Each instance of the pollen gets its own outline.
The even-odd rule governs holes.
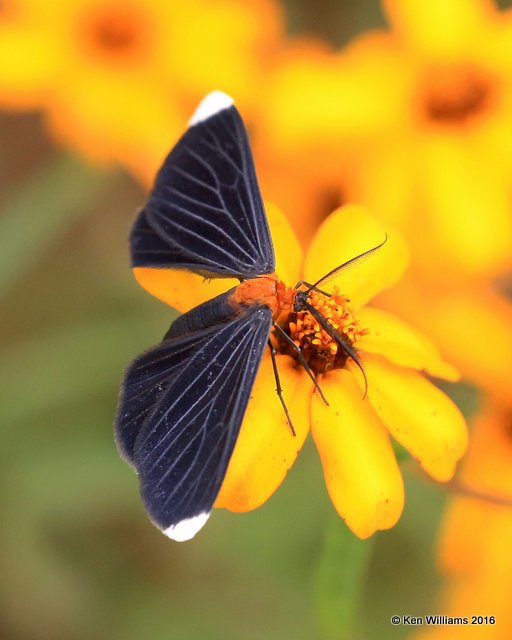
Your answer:
[[[299,349],[313,372],[317,375],[335,368],[343,368],[347,359],[347,355],[336,341],[320,324],[308,310],[289,313],[288,321],[281,327]],[[323,317],[330,326],[347,345],[355,346],[360,337],[368,333],[367,329],[361,327],[355,316],[348,299],[336,291],[330,296],[314,291],[309,294],[308,301]],[[276,334],[279,351],[298,359],[296,350],[292,347],[286,339]]]

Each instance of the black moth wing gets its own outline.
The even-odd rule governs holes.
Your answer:
[[[249,306],[228,321],[166,339],[159,345],[136,359],[127,371],[116,422],[117,445],[139,474],[143,500],[152,521],[170,537],[177,540],[189,539],[199,530],[208,517],[219,491],[229,463],[272,324],[272,312],[266,307]],[[197,313],[200,306],[188,313]]]
[[[116,419],[116,436],[118,447],[123,458],[134,467],[134,451],[137,437],[148,416],[154,409],[164,387],[175,375],[179,375],[183,364],[203,342],[221,326],[234,319],[237,314],[229,302],[231,294],[236,290],[234,288],[199,305],[175,319],[160,344],[152,348],[135,359],[126,373]]]
[[[270,233],[256,176],[252,155],[243,121],[229,97],[219,92],[213,92],[204,99],[192,120],[192,124],[169,154],[159,172],[148,202],[137,218],[131,233],[132,266],[137,267],[182,268],[210,277],[233,277],[250,278],[275,271],[275,262]]]

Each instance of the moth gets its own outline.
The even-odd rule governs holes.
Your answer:
[[[265,350],[270,348],[278,393],[293,434],[293,425],[281,390],[272,331],[283,341],[305,369],[320,394],[321,389],[306,359],[281,324],[292,312],[305,311],[312,314],[338,346],[345,358],[351,357],[364,372],[355,350],[309,301],[309,294],[344,268],[351,266],[377,249],[380,245],[332,270],[316,283],[299,283],[294,287],[287,286],[276,274],[273,245],[243,121],[229,96],[218,91],[208,94],[193,115],[188,129],[162,164],[146,206],[139,212],[130,236],[132,267],[187,270],[209,278],[237,278],[241,284],[176,318],[160,344],[136,358],[125,374],[115,425],[118,450],[139,475],[142,498],[151,520],[170,538],[179,541],[191,539],[206,523],[223,481],[237,439],[257,372]]]

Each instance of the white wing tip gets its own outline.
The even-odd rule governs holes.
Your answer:
[[[199,530],[203,527],[210,516],[210,513],[200,513],[199,515],[189,518],[183,520],[174,525],[173,525],[162,531],[166,536],[175,541],[180,542],[189,540],[193,538]]]
[[[189,122],[189,127],[204,121],[220,112],[221,111],[230,107],[234,104],[234,100],[230,96],[223,92],[218,90],[215,90],[205,96],[196,109]]]

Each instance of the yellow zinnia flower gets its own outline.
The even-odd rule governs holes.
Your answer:
[[[474,275],[493,273],[509,266],[512,231],[509,189],[512,165],[512,12],[498,12],[488,0],[451,2],[444,0],[383,0],[392,30],[366,33],[339,53],[309,59],[302,55],[289,56],[279,68],[270,105],[269,132],[276,132],[282,153],[288,152],[289,163],[308,154],[312,166],[328,157],[339,170],[339,180],[349,200],[365,203],[387,222],[401,229],[410,243],[415,262],[444,276],[447,268]],[[332,169],[325,177],[332,182]]]
[[[469,625],[461,636],[460,630],[448,627],[433,628],[417,635],[418,640],[457,640],[461,637],[484,637],[488,640],[508,640],[512,634],[512,621],[510,615],[510,593],[512,589],[512,465],[512,407],[490,401],[474,420],[471,443],[464,466],[455,486],[459,493],[453,497],[449,505],[441,535],[439,565],[445,580],[439,604],[439,611],[447,616],[467,615],[494,616],[494,622]],[[473,536],[467,532],[479,532]]]
[[[273,97],[269,102],[268,139],[275,132],[273,143],[286,170],[308,158],[308,169],[319,164],[324,172],[314,184],[318,204],[338,185],[339,198],[364,203],[385,222],[401,230],[411,247],[412,265],[404,280],[378,300],[426,332],[465,377],[505,398],[510,395],[508,382],[512,352],[512,304],[493,290],[487,278],[511,266],[512,226],[509,187],[512,164],[512,115],[512,12],[498,12],[489,1],[469,0],[463,2],[390,0],[384,4],[393,29],[364,34],[339,53],[320,52],[310,55],[306,46],[292,48],[274,74]],[[311,222],[302,226],[302,209],[297,208],[296,228],[313,229]],[[274,189],[270,192],[279,204],[288,200]],[[315,194],[307,193],[307,202],[314,200]],[[299,179],[301,196],[305,189]]]
[[[388,434],[406,448],[433,478],[444,482],[452,477],[457,460],[463,455],[466,445],[466,430],[463,417],[453,403],[419,372],[455,380],[457,372],[442,360],[433,345],[406,324],[389,314],[366,306],[374,295],[397,280],[407,262],[405,246],[398,236],[391,233],[385,245],[364,263],[342,273],[332,286],[327,282],[321,286],[332,293],[331,298],[318,293],[310,298],[315,306],[358,352],[368,381],[367,397],[360,369],[340,352],[328,334],[306,312],[292,313],[283,326],[305,355],[329,404],[325,404],[290,347],[274,339],[279,352],[277,360],[283,394],[290,411],[296,435],[292,434],[282,407],[275,396],[275,382],[270,355],[264,356],[231,461],[215,506],[241,512],[259,507],[275,492],[296,458],[310,429],[320,455],[328,490],[335,508],[355,534],[363,538],[395,524],[403,508],[403,482]],[[288,222],[275,206],[266,206],[276,254],[276,271],[285,283],[294,284],[302,278],[313,283],[334,267],[378,244],[384,237],[384,229],[361,208],[353,205],[338,209],[320,227],[307,253],[303,254]],[[146,268],[134,268],[135,278],[152,294],[183,311],[234,285],[237,281],[217,280],[205,285],[199,276],[175,271]]]
[[[278,5],[271,0],[253,0],[244,4],[233,0],[219,0],[214,3],[202,0],[76,0],[8,0],[0,12],[0,105],[17,108],[43,108],[55,137],[92,158],[122,163],[147,183],[151,180],[167,149],[169,141],[178,138],[191,110],[203,95],[218,85],[235,94],[250,119],[260,102],[262,81],[280,40],[282,21]]]

